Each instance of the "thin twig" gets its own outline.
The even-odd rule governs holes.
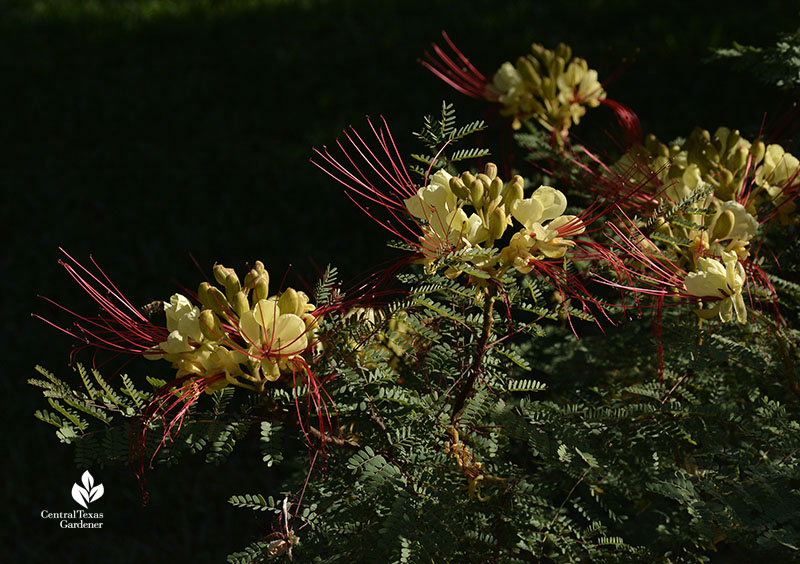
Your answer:
[[[484,298],[483,319],[482,333],[478,341],[474,358],[470,370],[469,376],[460,389],[453,404],[453,413],[451,421],[455,426],[460,416],[460,414],[473,387],[479,373],[481,372],[483,360],[488,349],[488,344],[491,334],[493,318],[493,307],[495,292],[495,288],[491,287],[486,290]]]

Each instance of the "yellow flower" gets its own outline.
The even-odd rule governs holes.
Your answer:
[[[735,311],[738,323],[746,323],[747,313],[742,293],[746,276],[745,271],[735,252],[722,252],[722,262],[715,259],[700,257],[697,262],[697,271],[688,273],[684,281],[686,291],[691,295],[702,298],[706,297],[717,298],[721,301],[709,310],[701,310],[697,312],[701,317],[709,318],[718,314],[723,323],[732,320],[732,312]]]

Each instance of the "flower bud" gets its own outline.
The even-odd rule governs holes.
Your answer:
[[[750,153],[752,156],[754,165],[760,163],[764,157],[766,151],[766,147],[763,141],[759,140],[753,142],[750,148]]]
[[[452,177],[449,181],[449,185],[451,190],[456,197],[462,200],[468,200],[470,196],[469,192],[463,180],[459,177]]]
[[[726,144],[725,148],[725,152],[729,152],[732,151],[741,138],[739,130],[733,130],[728,135]]]
[[[502,207],[495,207],[489,216],[489,235],[491,240],[499,239],[503,234],[507,225],[507,218]]]
[[[228,301],[224,294],[215,286],[213,286],[207,282],[200,283],[200,286],[198,292],[198,297],[204,308],[209,309],[218,314],[222,315],[224,311],[228,306]]]
[[[488,199],[493,200],[499,197],[503,187],[503,181],[499,178],[495,177],[491,182],[489,186],[489,195]]]
[[[482,207],[483,203],[483,196],[485,191],[485,187],[483,182],[477,177],[472,183],[470,187],[470,197],[473,205],[476,209]]]
[[[211,310],[205,309],[200,313],[199,320],[200,328],[205,338],[211,340],[221,340],[226,336],[220,320]]]
[[[502,196],[498,196],[492,200],[486,205],[485,212],[485,216],[488,217],[493,213],[495,209],[499,207],[502,203]]]
[[[226,277],[224,283],[227,298],[230,302],[236,294],[241,291],[242,288],[238,276],[234,272],[230,272]]]
[[[487,176],[492,180],[494,180],[497,176],[497,166],[493,163],[490,162],[486,164],[485,169],[484,171],[486,176]]]
[[[269,292],[269,277],[266,272],[255,280],[254,284],[254,288],[252,298],[252,304],[255,305],[259,300],[263,299],[267,299]]]
[[[731,171],[737,171],[743,168],[746,164],[749,153],[748,149],[744,147],[739,147],[731,153],[727,161],[727,168]]]
[[[476,178],[480,180],[484,184],[485,188],[489,187],[492,181],[492,179],[487,176],[487,175],[483,173],[479,173]]]
[[[541,77],[537,69],[534,65],[535,62],[538,67],[538,61],[529,57],[520,57],[517,62],[516,68],[525,81],[531,82],[537,85],[541,85]]]
[[[524,181],[522,177],[518,175],[515,175],[506,187],[505,191],[503,193],[503,199],[505,207],[510,210],[516,201],[523,199],[524,195],[523,191]]]
[[[234,269],[229,269],[218,263],[214,265],[213,270],[213,274],[216,280],[220,285],[224,285],[228,274],[232,273]]]
[[[735,216],[731,210],[725,210],[717,219],[714,225],[712,234],[715,240],[722,240],[727,238],[732,231],[735,223]]]
[[[280,309],[281,315],[290,314],[298,315],[298,313],[302,313],[301,309],[302,308],[298,294],[293,288],[287,288],[280,297],[278,303],[278,308]]]
[[[250,311],[250,306],[246,294],[242,291],[237,291],[234,295],[230,301],[236,313],[240,318],[245,312]]]

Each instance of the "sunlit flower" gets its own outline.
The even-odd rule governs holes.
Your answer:
[[[715,259],[702,257],[697,260],[697,271],[688,273],[684,281],[686,291],[691,295],[702,298],[706,297],[715,298],[720,300],[715,306],[708,310],[702,310],[697,313],[704,317],[710,317],[718,315],[722,321],[727,322],[731,320],[734,310],[739,323],[746,323],[747,313],[742,293],[746,278],[745,271],[734,252],[722,252],[722,262]]]

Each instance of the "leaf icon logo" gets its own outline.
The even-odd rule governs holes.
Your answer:
[[[88,509],[88,504],[95,501],[104,495],[104,488],[102,484],[94,485],[94,479],[87,469],[82,476],[82,486],[75,483],[72,488],[72,497],[81,506]]]

